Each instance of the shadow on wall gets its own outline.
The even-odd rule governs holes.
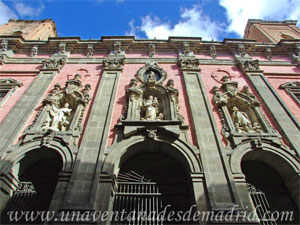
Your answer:
[[[283,180],[275,170],[264,164],[256,161],[254,156],[250,153],[243,158],[241,167],[243,173],[246,177],[246,182],[242,184],[237,184],[237,189],[243,208],[250,207],[244,211],[237,207],[230,209],[214,211],[209,207],[207,190],[212,188],[218,190],[218,186],[206,187],[202,171],[196,173],[192,171],[186,157],[170,144],[154,141],[144,141],[129,147],[124,154],[115,157],[116,164],[104,164],[97,193],[97,200],[95,200],[95,211],[74,211],[73,221],[69,223],[78,223],[77,219],[81,219],[80,224],[88,224],[99,222],[103,216],[104,211],[113,213],[112,218],[118,224],[206,224],[210,223],[223,224],[257,224],[257,218],[252,211],[253,205],[259,218],[269,222],[273,219],[277,219],[277,224],[299,224],[299,218],[297,204],[292,198]],[[52,207],[58,199],[63,197],[60,181],[63,165],[61,156],[54,150],[45,147],[30,151],[10,170],[10,174],[16,178],[14,182],[10,177],[11,185],[19,180],[18,186],[10,194],[10,199],[5,191],[9,179],[3,173],[1,181],[1,195],[8,200],[1,214],[1,224],[42,224],[39,215],[34,221],[26,222],[24,216],[17,222],[10,222],[7,212],[20,212],[29,211],[33,212],[49,210],[50,202]],[[1,169],[12,167],[12,162],[1,162]],[[56,223],[53,216],[51,224],[66,224],[62,217]],[[60,211],[56,216],[56,220],[59,216],[67,216]],[[113,173],[105,173],[108,168],[113,169]],[[72,218],[72,210],[70,209],[68,218]],[[289,211],[293,215],[281,213]],[[77,190],[79,195],[84,190]],[[108,221],[110,216],[104,216]],[[292,222],[283,220],[292,219]],[[78,179],[84,180],[84,176]],[[244,223],[245,219],[250,221]]]

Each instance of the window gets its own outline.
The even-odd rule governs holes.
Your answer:
[[[297,81],[293,82],[288,82],[281,85],[280,84],[280,88],[285,89],[288,94],[300,105],[300,82],[296,82]]]
[[[0,79],[0,107],[4,104],[13,93],[16,89],[16,87],[18,87],[22,86],[22,83],[20,83],[17,81],[13,79],[7,78],[9,79]]]

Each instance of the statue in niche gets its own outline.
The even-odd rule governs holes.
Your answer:
[[[159,113],[159,105],[157,97],[153,97],[152,95],[149,95],[148,99],[144,100],[143,105],[144,106],[142,106],[145,113],[145,117],[140,120],[157,120],[157,119],[161,120],[163,116],[162,113]],[[160,115],[157,117],[158,113]]]
[[[247,132],[251,132],[253,131],[251,122],[248,116],[245,112],[241,112],[237,107],[233,107],[233,111],[232,115],[233,121],[235,124],[236,130],[237,128],[236,124],[238,124],[240,128],[241,127],[243,131]]]
[[[46,121],[42,128],[42,130],[64,131],[65,131],[69,123],[67,119],[67,116],[69,116],[72,110],[72,109],[69,108],[69,104],[67,103],[65,103],[65,105],[61,108],[57,108],[54,104],[49,111],[49,117],[51,117],[47,120]]]

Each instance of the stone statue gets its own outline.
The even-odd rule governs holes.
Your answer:
[[[257,122],[254,122],[253,125],[252,130],[253,128],[253,132],[260,133],[262,133],[261,126],[259,126]]]
[[[67,116],[71,114],[69,113],[73,110],[69,108],[69,104],[67,103],[65,103],[64,107],[60,108],[57,108],[54,104],[49,111],[50,121],[48,120],[44,125],[42,129],[45,130],[47,129],[55,131],[65,131],[69,123],[67,120]]]
[[[236,125],[237,122],[238,124],[242,129],[242,130],[246,132],[250,132],[254,129],[252,129],[252,125],[250,120],[248,116],[245,112],[241,112],[237,107],[233,107],[233,111],[232,115],[233,121]]]
[[[157,115],[159,112],[159,108],[158,110],[159,104],[157,98],[157,97],[152,98],[154,97],[151,94],[146,101],[145,99],[143,103],[143,108],[145,112],[145,117],[141,119],[144,120],[155,120],[157,119]]]

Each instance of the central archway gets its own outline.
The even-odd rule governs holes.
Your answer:
[[[186,212],[195,205],[194,193],[190,178],[184,169],[180,165],[179,163],[164,154],[158,153],[144,153],[131,158],[124,163],[119,172],[117,179],[118,186],[114,201],[113,211],[125,211],[127,215],[131,214],[135,212],[137,223],[144,221],[150,224],[155,224],[159,223],[168,224],[181,223],[182,219],[180,214]],[[167,219],[170,214],[174,214],[175,215]],[[125,221],[121,221],[121,223],[125,223]]]
[[[204,184],[203,173],[199,159],[195,153],[195,149],[183,141],[178,139],[172,141],[161,139],[152,140],[139,137],[132,137],[112,146],[103,164],[102,171],[102,180],[98,188],[99,204],[102,210],[111,210],[115,213],[124,211],[127,216],[126,219],[121,221],[119,217],[112,220],[118,224],[154,224],[181,224],[198,223],[195,221],[183,221],[183,214],[187,212],[191,211],[191,215],[195,210],[202,210],[205,205],[205,197],[203,185]],[[199,199],[203,199],[202,206],[198,205]],[[111,178],[111,184],[108,183],[108,174]],[[106,194],[113,193],[112,199]],[[134,215],[134,220],[131,219]],[[114,176],[116,179],[114,183]],[[171,217],[167,218],[169,214]],[[109,203],[108,205],[103,203]]]

